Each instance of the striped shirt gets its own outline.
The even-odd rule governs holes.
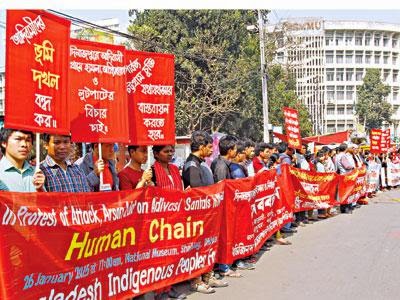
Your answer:
[[[68,161],[66,161],[67,166],[67,170],[62,169],[48,154],[44,161],[40,164],[40,168],[43,172],[46,178],[45,183],[45,187],[48,192],[90,192],[91,190],[88,183],[85,175],[78,166],[74,165]]]

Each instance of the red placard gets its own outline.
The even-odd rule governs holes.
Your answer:
[[[391,146],[391,137],[390,128],[389,128],[387,129],[386,130],[386,148],[388,152]]]
[[[388,150],[388,138],[390,141],[390,131],[384,130],[382,130],[381,141],[381,153],[386,153]]]
[[[288,142],[288,146],[295,149],[301,149],[301,144],[300,125],[298,115],[298,111],[294,109],[286,107],[283,108],[285,125],[285,130],[287,137]]]
[[[126,59],[127,89],[129,106],[130,134],[130,143],[136,145],[156,145],[175,144],[175,130],[174,107],[175,92],[174,89],[174,56],[169,54],[154,53],[134,51],[127,51]]]
[[[376,154],[377,154],[381,153],[381,144],[382,130],[378,129],[371,129],[370,134],[370,152]]]
[[[68,115],[68,56],[70,21],[61,18],[41,10],[7,10],[6,47],[5,121],[5,127],[21,129],[37,132],[44,132],[58,134],[69,134],[70,126]]]
[[[71,39],[71,44],[69,49],[70,59],[70,64],[69,68],[70,76],[70,95],[71,107],[70,112],[72,140],[78,142],[128,142],[129,129],[128,128],[128,122],[126,86],[125,65],[125,48],[121,46]]]

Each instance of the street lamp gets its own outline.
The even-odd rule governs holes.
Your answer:
[[[270,141],[268,123],[269,123],[268,110],[268,104],[267,81],[267,76],[265,58],[264,34],[264,22],[262,18],[261,10],[258,10],[258,28],[253,25],[247,26],[247,30],[255,32],[258,29],[260,44],[260,57],[261,67],[262,91],[263,113],[263,138],[264,142],[268,143]]]

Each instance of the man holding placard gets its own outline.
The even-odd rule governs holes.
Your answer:
[[[21,192],[28,192],[43,191],[43,186],[46,178],[40,170],[35,171],[35,168],[28,163],[27,159],[32,149],[33,134],[28,131],[23,131],[15,129],[8,129],[2,128],[0,132],[1,151],[4,155],[0,161],[0,179],[4,184],[1,190],[5,190]]]

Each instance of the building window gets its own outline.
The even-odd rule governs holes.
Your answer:
[[[344,70],[342,69],[337,69],[336,72],[336,81],[344,81]]]
[[[380,35],[378,34],[376,34],[374,38],[374,44],[375,46],[379,46],[380,44]]]
[[[348,36],[346,35],[345,41],[345,45],[352,45],[353,43],[353,37],[352,36]]]
[[[346,70],[346,81],[353,81],[353,74],[354,74],[353,70],[349,69],[351,70]]]
[[[333,63],[334,61],[334,59],[333,52],[331,51],[328,52],[327,50],[326,55],[326,63]]]
[[[396,48],[398,43],[398,40],[393,38],[392,41],[392,48]]]
[[[384,53],[383,62],[384,64],[388,64],[389,62],[389,56],[390,54],[386,52]]]
[[[398,71],[393,70],[393,77],[392,78],[394,83],[396,83],[398,80]]]
[[[353,115],[353,107],[351,106],[347,106],[346,113],[348,115]]]
[[[362,42],[363,34],[358,32],[357,34],[356,32],[355,41],[355,45],[358,46],[362,46]]]
[[[346,63],[348,64],[352,64],[353,62],[353,54],[351,51],[350,53],[346,52]]]
[[[366,55],[365,59],[365,63],[368,64],[372,63],[371,62],[371,55]]]
[[[390,74],[390,70],[385,69],[383,73],[383,81],[388,81],[388,80]]]
[[[343,107],[339,108],[337,108],[337,114],[340,115],[344,115],[345,113],[345,111]]]
[[[335,42],[336,46],[340,46],[343,45],[343,33],[336,33],[336,35]]]
[[[327,107],[327,115],[335,115],[335,107],[334,106],[331,106]]]
[[[389,38],[386,36],[384,36],[383,39],[383,45],[384,47],[388,47],[389,43]]]
[[[370,45],[371,41],[371,35],[370,33],[366,33],[365,36],[365,45],[368,46]]]
[[[337,126],[337,130],[340,131],[344,131],[345,127],[345,125],[343,124],[338,124]]]
[[[344,100],[344,86],[337,86],[336,97],[337,95],[337,100]]]
[[[334,45],[334,41],[333,36],[330,36],[325,38],[325,42],[326,46],[332,46]]]
[[[398,99],[398,92],[393,92],[393,101],[397,101]]]
[[[356,72],[356,81],[362,81],[363,79],[363,70],[357,69]]]
[[[379,64],[380,62],[380,55],[379,54],[375,54],[374,58],[375,64]]]
[[[327,131],[328,133],[332,133],[336,132],[335,127],[335,125],[330,124],[328,125],[327,126]]]
[[[343,63],[343,52],[337,52],[336,57],[336,63],[340,64]]]
[[[356,63],[358,64],[362,64],[362,59],[363,57],[361,53],[361,55],[357,54],[359,55],[356,55]]]
[[[352,86],[347,86],[346,91],[346,100],[353,100],[354,92],[354,87]]]
[[[327,69],[327,73],[326,71],[327,77],[327,81],[334,81],[334,69]]]

